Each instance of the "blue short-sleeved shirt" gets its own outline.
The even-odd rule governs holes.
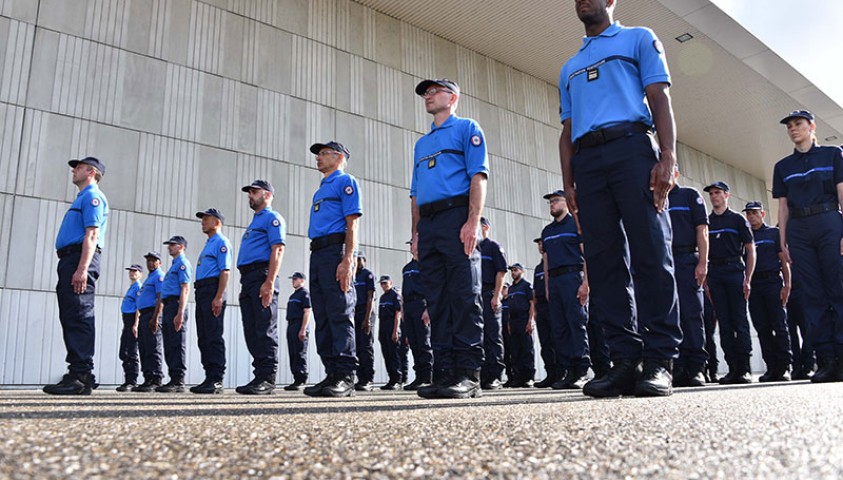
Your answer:
[[[121,305],[121,313],[128,314],[132,314],[136,312],[137,308],[137,302],[139,294],[141,287],[141,282],[137,281],[132,284],[128,289],[126,293],[123,298]]]
[[[346,217],[354,215],[363,215],[362,202],[358,184],[356,178],[338,169],[327,177],[322,179],[319,187],[313,196],[308,233],[310,240],[336,233],[343,233],[347,230]]]
[[[380,296],[379,307],[378,313],[380,329],[385,330],[392,331],[394,324],[395,313],[402,310],[401,297],[394,287]]]
[[[670,77],[662,45],[652,30],[644,27],[625,27],[616,21],[597,37],[584,37],[582,48],[561,68],[559,82],[560,104],[560,118],[562,122],[570,118],[572,122],[572,140],[575,141],[588,132],[627,122],[638,122],[648,125],[653,125],[652,115],[645,102],[645,86],[656,83],[670,83]]]
[[[743,216],[728,208],[720,216],[712,212],[709,216],[709,259],[711,260],[732,257],[743,257],[744,253],[744,245],[753,242],[753,238],[749,224]]]
[[[480,240],[479,244],[481,256],[482,283],[486,285],[495,285],[497,273],[507,271],[507,263],[504,254],[504,249],[499,243],[489,238]]]
[[[305,309],[311,308],[311,299],[308,291],[304,286],[295,290],[290,297],[287,304],[286,318],[288,321],[295,320],[299,320],[303,319]]]
[[[545,288],[545,275],[543,262],[539,262],[539,263],[534,269],[534,278],[533,282],[534,288],[534,295],[537,300],[542,301],[546,301]]]
[[[802,208],[825,203],[837,203],[838,199],[836,189],[836,185],[843,182],[843,149],[833,146],[820,146],[814,145],[808,152],[802,153],[797,151],[781,160],[774,166],[772,194],[774,198],[787,198],[788,206],[792,208]]]
[[[668,195],[669,209],[673,233],[672,247],[692,247],[697,246],[696,228],[701,225],[707,225],[708,221],[705,204],[701,195],[695,188],[674,186]]]
[[[226,237],[217,232],[215,235],[207,239],[204,247],[199,257],[196,270],[196,280],[201,280],[209,278],[217,278],[224,271],[231,269],[233,255],[230,242]]]
[[[781,265],[779,254],[781,252],[780,239],[780,230],[776,227],[771,227],[763,224],[759,229],[752,231],[756,248],[756,261],[755,272],[780,271]]]
[[[439,128],[432,124],[431,130],[416,142],[414,152],[414,163],[410,194],[419,206],[452,197],[469,195],[471,179],[477,174],[489,175],[489,164],[485,136],[476,121],[451,115]]]
[[[581,240],[580,236],[577,231],[576,223],[571,215],[567,214],[561,221],[553,221],[542,230],[541,239],[542,237],[543,247],[548,259],[548,269],[552,269],[567,266],[583,265],[584,261],[580,246]]]
[[[279,244],[285,244],[286,224],[282,216],[268,206],[260,211],[255,213],[252,221],[243,235],[237,261],[237,267],[259,262],[269,262],[272,246]]]
[[[361,269],[356,271],[354,283],[357,301],[356,305],[365,307],[368,301],[368,292],[375,292],[374,276],[372,272],[364,267]]]
[[[512,283],[509,288],[508,295],[508,303],[510,316],[517,315],[521,316],[529,312],[530,306],[530,302],[533,298],[533,289],[531,283],[522,278],[520,281]]]
[[[57,235],[55,246],[57,250],[71,245],[82,244],[86,229],[92,227],[99,227],[98,246],[103,249],[108,219],[109,209],[106,197],[96,184],[92,184],[78,193],[70,208],[66,213],[63,219]]]
[[[161,292],[161,296],[162,300],[171,297],[178,297],[181,293],[181,285],[190,283],[193,276],[192,265],[183,253],[174,258],[169,270],[165,276]]]
[[[137,306],[138,310],[155,306],[159,295],[161,294],[165,275],[162,269],[160,267],[149,273],[142,286],[137,301]]]
[[[425,299],[423,285],[421,281],[419,266],[417,261],[413,259],[402,268],[402,291],[405,301]]]

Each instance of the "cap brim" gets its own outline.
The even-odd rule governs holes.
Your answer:
[[[251,185],[248,185],[241,188],[241,191],[244,192],[248,193],[249,192],[253,189],[256,189],[260,187],[255,187]]]
[[[196,217],[202,219],[200,218],[204,218],[204,216],[209,215],[204,212],[200,212],[202,211],[196,213]]]
[[[71,168],[75,168],[80,162],[81,164],[80,160],[70,160],[69,162],[68,160],[68,164]]]
[[[807,119],[805,120],[812,121],[810,117],[802,115],[791,115],[784,118],[780,121],[780,124],[786,125],[791,119],[800,118]]]
[[[162,259],[158,256],[150,255],[144,255],[144,258],[148,259],[150,258],[158,260]]]
[[[415,92],[418,96],[423,96],[430,86],[435,85],[441,85],[435,81],[429,80],[425,80],[416,85]]]
[[[334,149],[324,144],[318,143],[312,145],[309,149],[312,154],[316,155],[320,152],[322,148],[331,148],[333,151]]]

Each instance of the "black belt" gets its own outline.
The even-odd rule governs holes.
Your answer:
[[[180,297],[178,296],[168,296],[170,297],[162,298],[162,303],[165,305],[178,301]]]
[[[82,244],[73,244],[75,245],[70,245],[57,250],[57,254],[58,258],[62,258],[69,255],[76,253],[82,253]],[[101,254],[101,249],[97,246],[94,252]]]
[[[828,203],[819,204],[806,207],[793,207],[789,209],[790,217],[793,218],[801,218],[815,215],[831,211],[839,211],[838,202],[826,202]]]
[[[577,148],[586,148],[601,145],[609,142],[632,134],[653,132],[651,127],[639,122],[630,122],[604,128],[599,130],[589,132],[580,137],[576,143]]]
[[[319,250],[332,245],[341,244],[345,243],[346,239],[346,233],[342,232],[327,235],[313,239],[310,244],[310,250],[313,251]]]
[[[197,280],[194,284],[194,288],[197,289],[206,287],[211,286],[217,286],[219,283],[219,277],[210,277],[205,279]]]
[[[583,265],[570,265],[568,266],[563,266],[552,268],[548,270],[548,275],[551,277],[556,277],[568,273],[574,272],[578,272],[583,270]]]
[[[752,281],[768,279],[769,278],[780,277],[780,270],[768,270],[770,271],[755,272],[752,277]]]
[[[257,262],[249,264],[238,267],[239,272],[240,271],[241,275],[254,271],[267,269],[269,266],[269,262]]]
[[[730,256],[732,257],[709,258],[709,263],[713,265],[725,265],[731,263],[737,263],[742,262],[742,257],[738,256]]]
[[[697,250],[698,251],[696,246],[673,246],[672,249],[674,253],[697,253]]]
[[[140,314],[144,315],[144,314],[153,312],[155,308],[153,305],[152,307],[148,307],[142,308],[138,310]]]
[[[419,212],[421,217],[430,217],[437,213],[454,208],[468,206],[470,202],[468,196],[456,196],[449,198],[429,203],[419,206]]]

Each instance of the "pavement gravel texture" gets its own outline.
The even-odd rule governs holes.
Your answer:
[[[351,399],[311,399],[299,393],[284,392],[264,397],[244,397],[229,391],[222,395],[118,393],[102,387],[89,397],[52,397],[34,390],[0,390],[0,478],[266,478],[289,479],[334,478],[550,478],[647,478],[670,479],[720,478],[843,479],[843,383],[818,385],[794,381],[787,384],[757,384],[735,387],[710,386],[679,390],[669,398],[589,400],[580,393],[532,389],[485,392],[482,398],[469,400],[423,400],[411,392],[361,392]]]

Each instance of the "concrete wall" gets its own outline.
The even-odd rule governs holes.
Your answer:
[[[190,240],[188,255],[194,263],[205,239],[192,212],[212,206],[221,209],[229,220],[223,230],[238,251],[241,234],[252,217],[245,196],[238,189],[255,178],[268,178],[277,187],[276,207],[288,220],[289,236],[282,276],[308,269],[306,233],[310,199],[321,178],[307,149],[311,142],[338,139],[353,152],[348,171],[360,179],[365,211],[361,227],[361,242],[374,272],[397,275],[408,258],[404,244],[410,229],[408,192],[413,143],[431,123],[412,87],[422,78],[433,76],[455,78],[465,90],[458,114],[478,119],[487,134],[492,170],[487,214],[494,224],[494,236],[506,246],[509,260],[532,265],[539,260],[531,241],[546,221],[543,193],[561,184],[556,151],[558,101],[555,87],[493,60],[347,0],[0,0],[0,361],[0,384],[40,384],[56,380],[66,368],[54,294],[56,258],[52,246],[61,217],[75,194],[65,161],[85,155],[99,156],[109,167],[102,185],[112,208],[98,296],[96,373],[102,383],[121,383],[122,373],[117,356],[120,298],[128,285],[123,268],[175,233]],[[678,155],[696,186],[716,177],[745,187],[756,196],[764,193],[763,183],[685,147]],[[229,357],[228,386],[250,380],[250,360],[243,341],[235,287],[229,290],[225,333]],[[203,378],[191,319],[189,329],[188,382],[199,382]],[[279,382],[290,382],[286,346],[282,344]],[[311,379],[323,375],[314,347],[310,349]],[[286,283],[279,300],[284,305],[291,289]],[[377,380],[386,380],[379,356]]]

